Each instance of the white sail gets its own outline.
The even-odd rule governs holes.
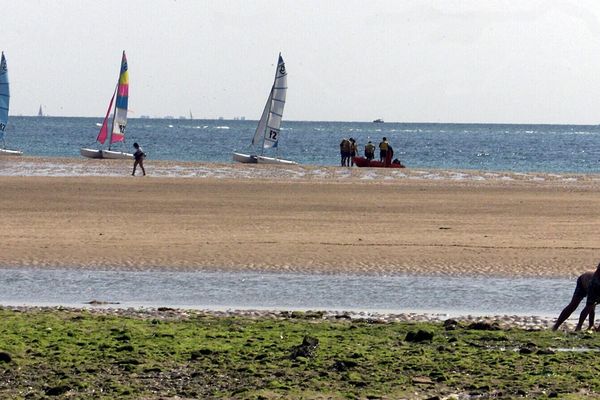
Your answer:
[[[6,60],[3,51],[0,60],[0,139],[3,138],[5,129],[8,123],[9,103],[10,97],[8,77],[7,66]]]
[[[272,90],[265,105],[263,112],[259,121],[256,129],[255,134],[252,140],[252,144],[253,146],[260,142],[263,139],[267,124],[272,101],[272,95],[273,93]]]
[[[262,134],[263,137],[263,148],[268,148],[277,147],[279,138],[280,129],[286,97],[287,87],[287,74],[284,61],[280,53],[279,57],[274,82],[266,105],[260,120],[253,141],[253,145]]]
[[[287,85],[287,74],[284,61],[279,53],[278,62],[274,81],[273,85],[259,121],[252,141],[252,146],[259,145],[262,140],[262,148],[272,148],[278,146],[279,136],[282,117],[286,99]],[[233,160],[242,163],[257,163],[280,164],[291,165],[296,164],[296,162],[275,157],[268,157],[262,154],[248,154],[233,152]]]

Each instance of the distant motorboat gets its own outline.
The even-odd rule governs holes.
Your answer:
[[[373,119],[373,123],[384,123],[384,120],[379,118],[374,120]]]

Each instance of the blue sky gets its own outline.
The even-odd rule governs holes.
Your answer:
[[[68,0],[0,0],[2,19],[0,49],[6,53],[11,83],[11,114],[34,115],[41,103],[49,115],[80,116],[101,116],[105,111],[117,78],[122,49],[127,51],[130,71],[130,116],[187,115],[191,109],[196,118],[236,117],[259,118],[272,82],[279,51],[286,61],[289,87],[284,119],[369,121],[376,118],[404,122],[463,122],[596,124],[600,122],[600,3],[586,0],[574,1],[403,1],[301,0],[279,1],[110,0],[96,1]]]

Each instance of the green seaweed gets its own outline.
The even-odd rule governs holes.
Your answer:
[[[10,354],[10,362],[0,362],[0,398],[45,398],[50,393],[55,398],[102,399],[121,398],[127,399],[172,397],[193,398],[287,399],[414,398],[446,397],[450,395],[505,398],[522,397],[600,398],[600,372],[595,351],[556,351],[571,348],[600,349],[600,335],[517,329],[477,330],[459,323],[453,330],[445,330],[442,323],[381,323],[369,320],[327,319],[320,312],[282,313],[276,318],[220,317],[193,311],[183,318],[122,316],[67,309],[33,309],[25,312],[0,307],[0,351]],[[292,349],[302,344],[305,336],[319,340],[313,352],[291,358]],[[406,340],[409,332],[427,331],[432,336],[427,340],[415,342]]]

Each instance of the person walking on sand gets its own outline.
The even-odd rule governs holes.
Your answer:
[[[583,299],[588,296],[588,292],[589,286],[594,274],[594,271],[588,271],[579,276],[576,282],[576,287],[571,300],[569,304],[563,309],[554,325],[551,330],[556,331],[562,324],[577,308]],[[579,330],[588,316],[588,312],[590,317],[588,330],[593,328],[593,322],[595,315],[595,307],[591,307],[589,310],[583,309],[580,315],[578,324]]]
[[[146,156],[142,149],[137,142],[132,145],[136,149],[133,155],[135,160],[133,166],[132,176],[135,176],[136,168],[139,165],[142,171],[144,176],[146,175],[145,170],[143,163],[143,161]]]
[[[385,163],[387,154],[389,143],[388,145],[387,138],[385,137],[383,137],[381,142],[379,143],[380,155],[380,161]]]

